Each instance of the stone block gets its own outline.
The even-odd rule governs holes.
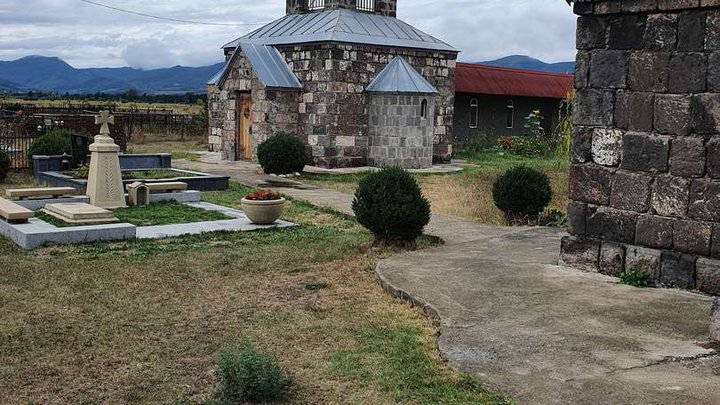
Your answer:
[[[625,14],[623,15],[615,15],[610,18],[609,26],[608,47],[611,49],[642,49],[647,17],[643,14]]]
[[[584,235],[586,232],[586,225],[587,204],[585,203],[575,201],[571,201],[568,206],[567,218],[568,216],[567,229],[568,233],[575,235]]]
[[[711,92],[720,92],[720,52],[714,52],[709,55],[708,61],[707,82],[707,90]]]
[[[695,131],[700,134],[704,134],[717,135],[720,130],[720,94],[716,93],[710,93],[708,94],[700,94],[692,97],[693,124]]]
[[[583,16],[578,18],[577,27],[576,45],[577,49],[582,50],[604,48],[606,43],[607,34],[606,33],[608,21],[606,17],[598,16]]]
[[[641,133],[627,133],[623,139],[623,156],[621,168],[632,171],[663,172],[667,171],[669,150],[669,140],[665,138],[653,136]]]
[[[611,187],[612,171],[596,165],[571,165],[570,170],[569,193],[570,199],[594,204],[605,205],[609,203]]]
[[[593,161],[598,164],[606,166],[617,166],[620,162],[622,151],[622,144],[623,132],[620,130],[601,128],[596,128],[593,132],[591,151]]]
[[[679,220],[674,222],[673,237],[673,241],[674,249],[686,253],[692,253],[707,256],[710,254],[712,231],[712,225],[708,223],[685,220]]]
[[[637,214],[631,212],[618,210],[606,207],[588,207],[588,213],[586,221],[586,231],[587,235],[599,238],[604,240],[630,244],[634,242]]]
[[[610,51],[601,50],[592,53],[590,58],[589,81],[590,86],[594,88],[626,88],[629,57],[629,53],[625,51],[610,50]]]
[[[711,256],[716,258],[720,258],[720,224],[713,224],[713,232],[711,248]]]
[[[691,289],[695,287],[695,271],[696,257],[676,252],[662,252],[661,263],[660,280],[663,285],[687,289]]]
[[[720,50],[720,10],[716,10],[708,13],[708,16],[706,22],[706,27],[705,50]]]
[[[619,128],[634,131],[651,132],[653,128],[654,93],[629,92],[620,91],[616,94],[615,109],[614,113],[615,125]]]
[[[603,274],[614,276],[620,276],[624,269],[625,259],[625,247],[622,245],[613,243],[603,242],[601,246],[598,271]]]
[[[619,171],[614,174],[612,179],[610,205],[618,209],[639,212],[645,212],[649,209],[650,193],[651,184],[653,179],[649,176],[637,173]]]
[[[571,163],[586,163],[592,160],[591,152],[594,128],[590,127],[573,126],[573,137],[571,147]]]
[[[586,238],[581,238],[569,236],[562,237],[561,246],[560,264],[571,267],[587,271],[598,272],[600,248],[601,242]]]
[[[663,216],[683,218],[687,212],[690,183],[688,180],[682,178],[670,176],[658,176],[653,186],[653,191],[651,201],[651,207],[653,212]]]
[[[625,271],[639,270],[646,273],[653,284],[657,284],[660,278],[660,267],[662,251],[634,246],[628,246],[626,248]]]
[[[720,222],[720,181],[705,179],[698,179],[692,181],[690,189],[688,216],[694,220]]]
[[[613,0],[594,0],[595,5],[594,10],[595,14],[601,14],[599,15],[608,14],[616,14],[622,12],[622,7],[620,2]]]
[[[674,53],[670,60],[669,79],[669,92],[679,94],[703,92],[706,88],[707,58],[703,53],[695,52]]]
[[[654,119],[654,126],[655,130],[662,134],[668,134],[680,136],[689,134],[692,128],[691,109],[692,100],[690,96],[678,95],[659,94],[655,96]]]
[[[634,0],[632,1],[626,1],[622,2],[622,11],[629,13],[635,13],[653,11],[657,9],[657,0]]]
[[[696,288],[703,292],[714,295],[720,295],[720,261],[718,260],[706,258],[699,258],[696,263]]]
[[[642,215],[638,217],[636,228],[636,244],[655,248],[668,249],[672,247],[673,239],[673,226],[674,220],[668,218],[650,215]]]
[[[705,157],[706,155],[704,141],[702,138],[690,137],[679,137],[671,140],[669,167],[670,173],[676,176],[685,177],[702,177],[705,172]]]
[[[699,0],[658,0],[658,8],[661,10],[673,10],[684,9],[697,8],[699,4]]]
[[[576,90],[582,89],[587,87],[588,85],[589,70],[590,54],[586,51],[578,51],[576,58],[574,80],[574,86]]]
[[[646,49],[653,51],[672,51],[676,48],[677,36],[678,14],[671,14],[663,13],[649,15],[646,23],[645,42]]]
[[[663,52],[634,52],[629,59],[628,88],[633,91],[650,92],[664,92],[668,90],[670,54]]]
[[[679,14],[678,31],[678,39],[677,50],[682,51],[702,51],[704,48],[706,20],[706,13],[698,11],[690,11]]]
[[[600,90],[587,88],[577,92],[574,108],[573,120],[575,125],[604,126],[610,126],[613,122],[614,96],[612,91],[606,90]]]
[[[712,138],[707,144],[707,171],[709,176],[713,178],[720,178],[720,139],[716,138]]]

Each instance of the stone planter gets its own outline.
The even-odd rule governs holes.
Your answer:
[[[254,223],[260,225],[268,225],[273,223],[280,218],[284,210],[286,201],[284,197],[277,200],[249,200],[244,197],[241,201],[243,210],[250,220]]]

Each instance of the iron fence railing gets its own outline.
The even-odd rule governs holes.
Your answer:
[[[311,10],[315,10],[324,9],[325,7],[325,0],[310,0],[308,4],[308,9]]]
[[[363,11],[374,12],[375,10],[375,0],[357,0],[356,5],[357,10]]]

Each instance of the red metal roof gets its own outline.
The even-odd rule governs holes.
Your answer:
[[[573,75],[497,67],[479,64],[463,63],[457,63],[456,76],[456,92],[494,95],[519,96],[564,99],[573,87]]]

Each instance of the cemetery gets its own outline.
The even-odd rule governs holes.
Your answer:
[[[717,144],[720,97],[720,3],[716,1],[578,0],[569,3],[578,18],[575,88],[552,134],[545,133],[539,111],[524,118],[527,133],[521,137],[501,136],[491,144],[453,143],[453,94],[457,49],[398,20],[396,0],[286,0],[287,15],[224,46],[226,65],[209,83],[209,151],[187,151],[191,158],[173,159],[169,153],[126,154],[110,132],[115,120],[110,111],[100,111],[93,122],[101,128],[86,150],[30,156],[34,171],[0,173],[0,379],[4,403],[143,403],[594,404],[720,404],[720,150]],[[391,28],[373,36],[380,22]]]

